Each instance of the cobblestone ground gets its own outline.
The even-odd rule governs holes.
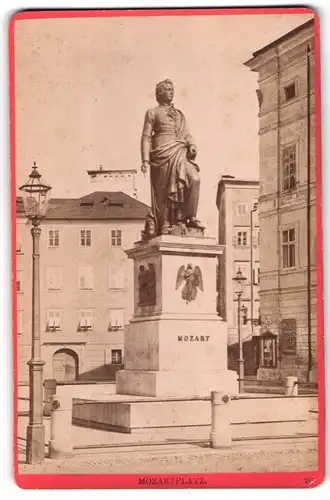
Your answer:
[[[23,474],[125,474],[180,473],[218,473],[241,472],[280,472],[309,471],[318,470],[317,441],[310,441],[306,443],[295,443],[256,445],[246,445],[241,448],[226,450],[214,450],[191,445],[185,448],[175,447],[165,450],[161,448],[138,450],[113,451],[105,453],[92,453],[88,455],[77,455],[72,458],[64,460],[53,460],[47,459],[42,466],[33,466],[20,463],[19,472]]]

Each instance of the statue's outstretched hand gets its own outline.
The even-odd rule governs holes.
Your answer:
[[[141,166],[141,170],[144,176],[145,176],[148,170],[149,164],[149,162],[147,161],[143,161],[142,165]]]

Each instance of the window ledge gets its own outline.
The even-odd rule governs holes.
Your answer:
[[[289,189],[282,189],[282,195],[287,196],[294,195],[298,194],[298,187],[296,186],[295,188]]]
[[[293,97],[288,99],[283,99],[283,101],[281,103],[281,107],[282,109],[286,107],[295,102],[298,102],[301,98],[301,97],[297,95]]]
[[[281,275],[288,274],[290,274],[298,271],[298,268],[296,267],[291,267],[289,268],[282,268],[280,272]]]

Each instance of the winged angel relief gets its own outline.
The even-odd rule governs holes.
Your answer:
[[[197,294],[197,287],[199,287],[201,291],[204,291],[203,286],[203,281],[201,269],[198,265],[193,269],[192,264],[188,264],[186,269],[183,264],[178,270],[175,289],[177,290],[181,285],[184,280],[186,282],[183,288],[181,293],[182,299],[186,301],[187,304],[196,298]]]

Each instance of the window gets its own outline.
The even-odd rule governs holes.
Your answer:
[[[260,282],[260,268],[255,268],[257,269],[253,269],[253,281],[254,285],[258,285]]]
[[[283,319],[281,322],[281,349],[283,353],[290,354],[296,354],[297,347],[296,328],[296,319],[292,318],[288,319]]]
[[[256,236],[253,236],[253,242],[252,242],[254,247],[256,247],[260,246],[260,240],[259,231],[256,231]]]
[[[109,265],[108,268],[108,288],[111,289],[123,289],[124,287],[124,268],[123,266],[119,266]]]
[[[236,208],[236,212],[238,216],[246,216],[248,211],[248,208],[247,203],[237,203]]]
[[[56,331],[61,329],[61,310],[59,309],[48,309],[46,312],[46,331],[50,332],[52,331]]]
[[[79,321],[78,330],[81,331],[85,331],[92,330],[93,328],[93,310],[89,309],[83,309],[79,310]]]
[[[21,241],[17,240],[16,241],[16,253],[19,254],[23,253],[22,250],[22,246]]]
[[[248,309],[244,304],[242,307],[242,314],[241,319],[242,317],[242,323],[243,325],[247,325],[248,323]]]
[[[124,318],[124,310],[122,309],[110,309],[109,312],[109,322],[108,331],[117,331],[123,328]]]
[[[16,281],[16,289],[17,293],[23,293],[23,272],[22,270],[18,270],[16,274],[17,274]]]
[[[60,237],[59,230],[55,229],[50,229],[48,232],[48,246],[51,247],[59,247],[59,239]]]
[[[264,368],[277,368],[277,341],[275,335],[269,335],[260,338],[261,356],[261,361],[260,365]]]
[[[92,234],[90,229],[82,229],[84,230],[80,230],[80,246],[83,247],[91,247],[91,236]]]
[[[79,267],[78,270],[78,289],[83,290],[89,290],[93,289],[93,268],[89,267]]]
[[[117,364],[121,365],[122,363],[122,350],[120,349],[112,349],[111,352],[111,364]]]
[[[22,335],[24,332],[24,315],[23,311],[17,311],[17,333],[18,335]]]
[[[61,290],[62,288],[62,268],[60,267],[50,267],[46,268],[46,289],[49,291]]]
[[[296,96],[296,87],[295,83],[290,83],[290,84],[284,87],[284,93],[285,101],[287,101],[295,98]]]
[[[105,352],[105,364],[113,364],[122,365],[123,363],[123,353],[122,349],[117,348],[115,349],[106,349]]]
[[[288,191],[292,189],[295,189],[296,185],[296,145],[293,146],[285,147],[282,152],[283,170],[283,190]]]
[[[239,246],[247,246],[247,232],[245,231],[238,231],[237,234],[236,241],[236,245]]]
[[[294,268],[296,264],[295,251],[296,246],[295,241],[295,229],[290,229],[282,231],[282,247],[283,253],[282,257],[283,261],[283,268]]]
[[[120,230],[114,229],[110,231],[110,238],[111,246],[121,246],[122,244],[122,231]]]

